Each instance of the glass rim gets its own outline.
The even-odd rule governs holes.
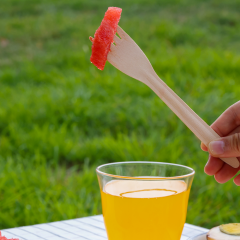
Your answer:
[[[103,164],[99,166],[96,168],[96,172],[101,175],[119,179],[139,180],[164,180],[179,179],[189,177],[194,175],[195,174],[195,170],[190,167],[178,164],[173,163],[161,162],[140,161],[139,161],[128,161],[124,162],[118,162]],[[170,177],[161,177],[155,176],[151,177],[143,176],[135,177],[127,176],[123,176],[106,173],[100,170],[100,168],[113,165],[128,164],[130,163],[134,163],[141,164],[139,163],[146,164],[164,165],[168,165],[175,166],[185,168],[190,170],[191,172],[188,174],[178,176]]]

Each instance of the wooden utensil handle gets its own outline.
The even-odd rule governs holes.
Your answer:
[[[179,96],[160,79],[157,75],[151,76],[151,80],[148,85],[165,103],[182,121],[207,147],[210,142],[221,137],[202,119],[183,101]],[[232,158],[221,158],[224,162],[235,168],[239,167],[239,162],[237,158],[230,157]]]

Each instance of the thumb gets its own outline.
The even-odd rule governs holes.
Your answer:
[[[219,139],[211,142],[209,144],[209,151],[212,156],[217,157],[236,157],[240,156],[240,133],[235,133],[235,134],[225,137]]]

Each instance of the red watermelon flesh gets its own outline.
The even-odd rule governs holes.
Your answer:
[[[90,39],[92,42],[92,54],[90,58],[90,61],[97,67],[101,70],[103,70],[106,62],[108,53],[109,53],[111,44],[113,41],[114,36],[117,30],[118,23],[120,19],[121,15],[122,9],[117,7],[109,7],[105,14],[100,26],[96,31],[94,35],[94,38],[90,37]]]
[[[1,230],[0,232],[0,240],[20,240],[18,239],[8,239],[5,237],[1,235]]]

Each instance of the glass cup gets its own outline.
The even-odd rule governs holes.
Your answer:
[[[108,237],[108,240],[180,240],[186,217],[189,194],[195,171],[188,167],[176,164],[157,162],[133,162],[123,162],[106,164],[99,166],[96,170],[99,182],[101,194],[103,216]]]

